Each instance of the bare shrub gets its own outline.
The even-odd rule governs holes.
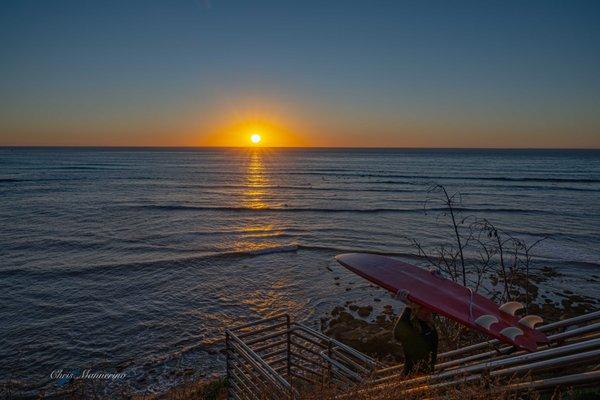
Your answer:
[[[501,229],[488,219],[462,215],[465,210],[460,193],[449,193],[443,185],[434,185],[428,191],[429,195],[425,203],[426,213],[436,212],[438,220],[443,220],[442,226],[448,229],[450,239],[436,248],[428,248],[416,239],[409,239],[417,250],[419,255],[428,265],[455,282],[459,282],[477,292],[484,292],[489,297],[500,302],[515,300],[523,301],[527,307],[532,300],[531,295],[530,267],[532,259],[531,250],[545,238],[529,243]]]

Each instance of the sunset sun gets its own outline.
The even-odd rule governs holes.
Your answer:
[[[261,137],[260,135],[255,133],[251,135],[250,139],[253,144],[258,144],[260,143],[262,138]]]

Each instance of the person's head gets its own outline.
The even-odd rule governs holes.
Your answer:
[[[415,317],[420,320],[425,321],[430,321],[432,318],[432,311],[418,304],[411,302],[407,305],[411,308],[414,318]]]

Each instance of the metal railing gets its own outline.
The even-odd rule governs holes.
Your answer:
[[[372,370],[381,365],[369,357],[304,325],[291,322],[289,315],[283,314],[239,326],[226,330],[226,353],[227,375],[229,386],[229,398],[234,399],[297,399],[308,393],[328,387],[344,388],[353,381],[333,373],[332,363],[327,360],[335,361],[337,357],[343,357],[344,361],[363,371]]]
[[[579,384],[600,381],[600,311],[542,326],[538,329],[548,333],[549,343],[534,353],[526,353],[492,340],[439,354],[434,374],[412,378],[403,377],[401,373],[402,365],[387,367],[354,349],[306,326],[291,321],[289,315],[283,314],[236,327],[226,331],[226,357],[230,399],[298,399],[316,391],[326,391],[337,394],[343,399],[345,390],[363,385],[370,391],[384,390],[392,387],[400,391],[409,393],[447,387],[478,380],[484,376],[502,379],[526,375],[532,379],[539,370],[544,372],[543,379],[508,385],[502,388],[516,391],[532,389],[541,389],[558,385]],[[564,367],[579,366],[583,364],[597,366],[591,370],[574,370]]]
[[[549,334],[549,343],[532,353],[527,353],[493,340],[442,353],[437,357],[444,362],[436,364],[434,374],[412,378],[404,377],[401,372],[402,364],[377,370],[370,376],[364,378],[363,382],[368,381],[369,391],[388,390],[392,387],[400,393],[412,393],[452,387],[486,378],[496,379],[500,382],[507,382],[515,378],[526,377],[526,381],[516,384],[508,384],[498,389],[516,391],[533,389],[541,390],[559,385],[579,385],[593,383],[600,385],[600,311],[541,326],[539,329]],[[544,379],[532,380],[539,373]]]

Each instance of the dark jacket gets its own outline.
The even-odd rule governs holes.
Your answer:
[[[438,335],[434,326],[424,321],[411,317],[412,310],[408,307],[406,307],[396,323],[393,330],[394,338],[402,344],[405,358],[404,373],[407,375],[418,372],[427,373],[432,373],[437,359]]]

